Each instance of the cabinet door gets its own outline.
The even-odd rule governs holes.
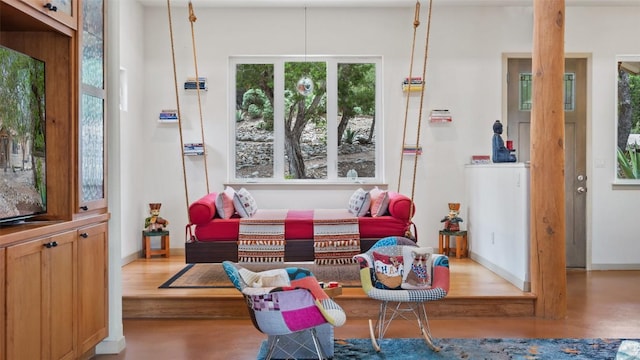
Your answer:
[[[78,229],[78,281],[79,315],[78,329],[80,354],[86,353],[108,335],[108,250],[107,223],[102,223]]]
[[[81,24],[82,28],[79,39],[80,49],[80,102],[79,135],[79,209],[82,212],[106,208],[106,156],[105,152],[106,130],[106,98],[105,73],[104,14],[104,0],[84,0],[82,6]]]
[[[79,0],[20,0],[29,4],[37,10],[46,14],[50,17],[64,24],[72,29],[77,29],[77,12]]]
[[[70,232],[9,247],[6,250],[6,326],[7,333],[6,352],[7,359],[73,359],[75,355],[74,323],[75,319],[75,273],[73,264],[75,256],[75,232]]]
[[[62,359],[71,359],[75,358],[76,340],[74,326],[76,321],[77,293],[76,273],[75,269],[76,259],[76,231],[72,231],[52,237],[52,247],[47,249],[45,244],[46,259],[43,276],[49,276],[49,282],[51,291],[49,304],[50,312],[50,347],[51,359],[55,360]]]

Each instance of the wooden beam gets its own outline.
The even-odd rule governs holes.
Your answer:
[[[561,0],[533,0],[533,51],[532,56],[533,88],[531,122],[531,266],[531,277],[532,291],[537,294],[536,316],[551,319],[560,319],[566,317],[566,294],[565,221],[564,138],[564,103],[563,98],[565,1]]]

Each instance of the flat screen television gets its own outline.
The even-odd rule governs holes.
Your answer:
[[[0,45],[0,217],[0,224],[21,221],[47,212],[45,121],[45,63],[39,59]]]

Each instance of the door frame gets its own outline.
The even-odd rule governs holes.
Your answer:
[[[591,164],[593,159],[591,138],[592,134],[592,84],[593,64],[592,53],[566,52],[564,58],[577,58],[586,59],[587,64],[586,75],[587,79],[586,90],[586,139],[586,164],[585,169],[587,178],[586,183],[587,189],[591,189],[591,178],[593,173]],[[508,65],[508,59],[519,58],[532,58],[532,53],[528,52],[507,52],[502,54],[502,72],[501,117],[505,126],[508,126],[508,85],[507,81]],[[592,191],[586,191],[585,225],[586,249],[585,270],[592,270],[592,236],[593,232],[592,225]]]

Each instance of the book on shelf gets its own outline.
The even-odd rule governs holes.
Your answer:
[[[200,90],[207,90],[208,88],[207,79],[204,77],[200,77],[197,79],[194,77],[190,77],[185,81],[184,85],[184,89],[189,90],[193,90],[198,88],[198,86]]]
[[[490,156],[488,155],[472,155],[471,160],[471,164],[489,164],[491,163]]]
[[[177,121],[178,117],[177,110],[169,109],[170,110],[162,109],[159,115],[159,120],[168,122]]]
[[[404,145],[403,148],[403,154],[406,155],[421,155],[422,153],[422,146],[418,145]]]
[[[431,122],[450,122],[452,121],[452,117],[449,111],[450,110],[443,109],[445,110],[432,110],[430,114],[430,118],[429,118]]]
[[[413,84],[422,85],[423,83],[422,78],[420,77],[412,77],[410,78],[408,77],[404,79],[403,84],[409,84],[409,83]]]
[[[183,151],[184,155],[191,155],[189,156],[196,155],[204,155],[204,147],[202,143],[185,143],[183,146]]]

